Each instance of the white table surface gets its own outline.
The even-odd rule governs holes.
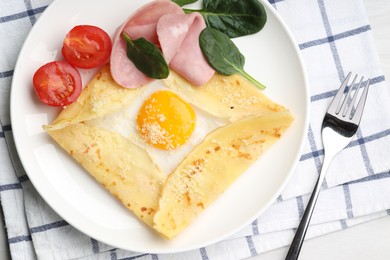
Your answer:
[[[368,222],[363,224],[306,241],[301,249],[300,260],[310,259],[323,260],[333,259],[337,260],[352,259],[357,260],[376,259],[374,260],[390,259],[390,216]],[[363,0],[369,17],[375,42],[384,73],[386,79],[390,79],[390,0]],[[285,247],[262,254],[252,258],[249,260],[277,260],[284,259],[288,249],[289,248]],[[0,227],[0,259],[10,259],[6,235],[4,229]],[[3,216],[0,214],[1,227],[4,227]],[[390,90],[390,85],[388,81],[389,92]]]

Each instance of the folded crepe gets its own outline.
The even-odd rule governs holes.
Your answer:
[[[207,84],[196,88],[172,71],[169,77],[163,81],[167,87],[182,94],[183,99],[192,104],[200,107],[206,112],[216,117],[226,119],[229,123],[209,133],[168,176],[160,170],[146,150],[120,134],[88,124],[88,121],[96,119],[122,109],[135,100],[148,86],[135,89],[127,89],[117,85],[111,76],[109,66],[104,66],[83,90],[78,100],[63,110],[51,124],[44,127],[48,134],[100,183],[140,219],[167,238],[173,238],[188,226],[193,220],[225,191],[234,181],[274,143],[281,138],[282,134],[287,130],[293,121],[292,113],[271,100],[240,76],[227,76],[215,75]]]

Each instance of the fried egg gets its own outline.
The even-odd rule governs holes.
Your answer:
[[[156,81],[142,88],[141,94],[137,96],[133,102],[125,107],[119,110],[99,118],[84,122],[90,126],[94,126],[118,133],[146,150],[156,165],[167,175],[173,171],[177,166],[193,149],[198,144],[203,140],[208,133],[219,127],[227,124],[226,120],[216,117],[185,101],[188,100],[183,93],[169,89],[160,81]]]

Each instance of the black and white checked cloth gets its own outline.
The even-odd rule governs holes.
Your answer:
[[[390,101],[388,92],[372,40],[371,29],[361,0],[269,0],[288,25],[299,45],[308,73],[311,89],[311,117],[307,138],[300,161],[289,183],[282,193],[266,212],[250,225],[229,239],[210,246],[189,252],[169,255],[139,254],[110,247],[79,232],[53,212],[39,196],[30,182],[19,161],[13,142],[9,111],[9,98],[14,66],[24,40],[33,25],[52,0],[0,0],[0,187],[0,194],[6,225],[11,254],[14,259],[206,259],[241,259],[289,244],[321,167],[323,152],[320,131],[322,116],[341,81],[349,70],[371,78],[371,86],[363,122],[354,140],[333,162],[326,178],[312,221],[312,225],[308,232],[308,237],[313,237],[342,229],[390,214],[390,139]]]

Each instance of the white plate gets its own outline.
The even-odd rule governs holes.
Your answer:
[[[60,51],[65,34],[73,27],[80,24],[91,24],[101,27],[112,35],[115,29],[135,10],[149,1],[98,0],[56,0],[44,12],[31,31],[22,48],[14,73],[11,96],[11,115],[14,138],[19,155],[30,180],[43,198],[54,210],[70,224],[86,234],[100,241],[116,247],[133,251],[155,253],[178,252],[202,247],[221,240],[233,234],[249,224],[265,210],[277,197],[286,183],[299,159],[308,124],[309,95],[307,80],[299,52],[287,28],[269,3],[264,3],[268,16],[267,24],[261,32],[234,40],[246,58],[246,70],[269,87],[263,93],[292,110],[297,118],[283,138],[245,173],[183,233],[171,241],[165,240],[137,219],[91,177],[43,132],[41,126],[52,121],[59,110],[43,105],[37,100],[32,87],[32,75],[44,63],[57,59],[62,59]],[[94,71],[82,71],[84,83],[93,75]]]

